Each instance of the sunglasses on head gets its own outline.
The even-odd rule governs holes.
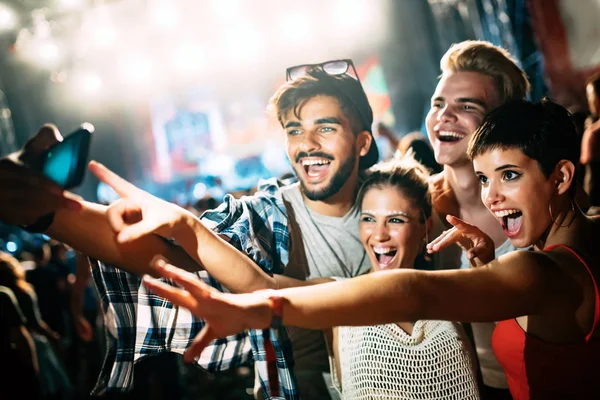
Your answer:
[[[330,75],[342,75],[347,74],[349,70],[352,70],[355,79],[357,79],[360,84],[360,79],[353,63],[351,59],[341,59],[337,60],[332,60],[316,64],[304,64],[286,68],[286,81],[292,81],[308,74],[311,70],[319,68]]]

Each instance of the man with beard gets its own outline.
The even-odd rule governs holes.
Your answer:
[[[354,205],[360,172],[378,161],[378,152],[371,134],[372,111],[358,77],[347,74],[354,68],[350,59],[288,69],[288,80],[272,98],[271,104],[286,134],[287,153],[299,180],[297,184],[281,187],[273,179],[262,186],[255,195],[238,199],[228,196],[220,207],[202,214],[202,221],[232,245],[249,256],[265,271],[301,279],[332,276],[352,277],[369,271],[370,265],[358,234],[359,211]],[[126,245],[116,242],[104,206],[80,201],[22,165],[61,138],[54,127],[45,127],[22,151],[0,160],[0,221],[27,226],[29,230],[42,231],[99,261],[93,261],[95,283],[105,295],[105,307],[115,314],[118,334],[112,337],[108,356],[113,362],[106,362],[96,391],[131,389],[134,362],[144,356],[169,350],[183,353],[204,323],[167,303],[152,301],[136,275],[151,273],[150,262],[156,254],[160,254],[177,265],[197,272],[201,267],[177,247],[154,235],[148,235]],[[273,338],[283,395],[289,399],[330,398],[329,366],[322,332],[290,331],[294,358],[290,353],[285,331],[281,330]],[[251,332],[214,342],[196,362],[211,371],[224,370],[248,360],[250,345],[263,392],[268,396],[267,356],[263,350],[261,332]],[[199,277],[219,289],[218,276],[201,271]],[[141,217],[132,212],[132,221]]]
[[[496,257],[515,250],[507,237],[520,221],[519,216],[506,209],[505,226],[499,225],[495,217],[486,208],[481,198],[481,184],[466,153],[469,140],[487,113],[506,102],[525,98],[530,88],[526,75],[516,64],[507,51],[484,41],[465,41],[452,46],[440,61],[442,74],[431,100],[431,108],[426,118],[427,131],[437,162],[443,166],[443,171],[432,177],[432,199],[435,212],[433,237],[445,231],[446,238],[443,246],[434,248],[430,245],[428,249],[439,253],[434,255],[434,264],[440,269],[466,268],[476,264],[478,247],[461,238],[463,251],[458,246],[443,248],[460,237],[460,232],[449,223],[457,223],[456,217],[481,229],[494,243]],[[472,323],[473,334],[483,380],[482,399],[511,399],[503,369],[494,356],[491,345],[491,338],[495,323]]]

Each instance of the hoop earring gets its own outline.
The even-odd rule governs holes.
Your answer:
[[[560,228],[567,227],[572,223],[574,216],[571,219],[566,225],[559,225],[556,223],[556,219],[553,215],[552,210],[552,200],[554,196],[555,192],[550,200],[549,205],[549,213],[552,221],[554,225],[556,225]],[[569,196],[571,212],[572,211],[576,210],[575,209],[573,198]]]

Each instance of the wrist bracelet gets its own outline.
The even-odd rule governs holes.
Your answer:
[[[280,390],[279,373],[277,363],[277,355],[271,337],[272,330],[268,329],[263,329],[263,341],[265,352],[267,367],[268,383],[270,398],[280,398]],[[283,297],[279,295],[277,290],[271,289],[263,289],[255,292],[267,299],[271,313],[271,321],[270,328],[277,329],[282,326],[283,308]]]
[[[52,212],[42,216],[36,221],[32,224],[25,226],[21,226],[21,228],[29,232],[34,233],[39,233],[44,232],[52,225],[54,218],[55,214],[56,213]]]

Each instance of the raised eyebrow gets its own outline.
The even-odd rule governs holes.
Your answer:
[[[327,117],[325,118],[320,118],[314,121],[315,124],[336,124],[341,125],[341,123],[339,119],[335,117]]]
[[[301,126],[300,122],[294,121],[290,121],[286,123],[284,127],[286,129],[292,127],[299,127]]]

